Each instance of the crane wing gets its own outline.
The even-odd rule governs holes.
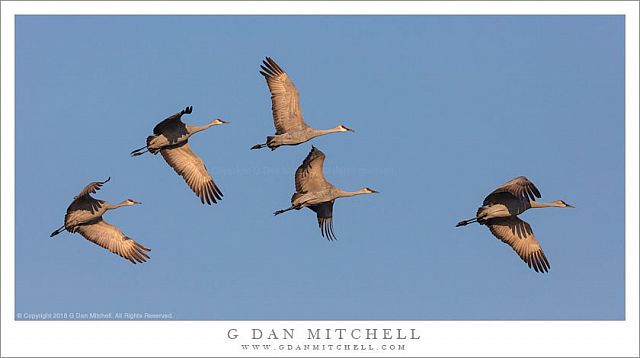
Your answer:
[[[533,268],[536,272],[548,272],[550,265],[543,251],[535,238],[532,230],[529,224],[514,216],[503,218],[496,218],[492,219],[486,224],[494,236],[512,247],[517,254],[528,264],[529,268]]]
[[[207,204],[211,205],[211,202],[216,203],[216,199],[220,201],[223,195],[209,174],[202,160],[193,152],[188,143],[185,143],[179,146],[160,150],[160,153],[168,164],[175,170],[178,175],[182,176],[189,186],[200,199],[204,205],[206,199]]]
[[[86,195],[74,200],[67,209],[64,220],[66,228],[73,232],[73,226],[81,224],[96,219],[103,214],[100,211],[105,202],[102,200],[93,199],[90,195]]]
[[[324,178],[323,171],[323,164],[325,157],[324,153],[313,146],[310,152],[296,171],[295,176],[295,180],[296,192],[301,193],[314,192],[328,189],[333,186]]]
[[[84,187],[80,193],[74,197],[74,199],[67,209],[67,214],[65,217],[65,223],[68,216],[73,212],[79,210],[84,210],[89,212],[94,213],[99,210],[102,205],[104,201],[93,198],[90,194],[94,193],[98,190],[100,190],[103,184],[107,183],[110,179],[110,176],[107,180],[100,182],[99,181],[93,182]]]
[[[495,190],[486,197],[482,205],[489,205],[502,202],[497,200],[499,200],[505,196],[496,194],[506,193],[510,194],[515,198],[523,201],[529,204],[529,199],[534,201],[542,196],[539,191],[533,183],[523,176],[520,176],[507,182]]]
[[[101,188],[103,184],[107,183],[110,179],[110,176],[107,180],[100,182],[101,181],[92,182],[85,186],[81,192],[77,195],[74,198],[74,200],[85,196],[89,196],[90,198],[90,194],[94,193]]]
[[[481,209],[495,204],[502,204],[506,206],[508,210],[511,215],[518,215],[532,207],[528,198],[518,198],[511,193],[507,192],[495,192],[491,194],[484,200],[483,207],[478,210],[478,214]]]
[[[333,233],[332,214],[334,200],[326,202],[312,206],[308,207],[316,213],[319,226],[322,236],[327,238],[330,241],[338,240]]]
[[[132,262],[133,264],[146,262],[150,257],[146,252],[151,250],[147,248],[126,236],[116,227],[106,222],[101,218],[94,223],[78,226],[76,231],[88,240]]]
[[[170,116],[159,123],[154,127],[153,132],[155,135],[164,134],[168,130],[172,130],[177,124],[181,123],[180,119],[183,114],[192,114],[192,106],[188,106],[183,110]]]
[[[284,70],[272,59],[268,57],[263,62],[260,73],[265,77],[271,94],[273,117],[277,135],[292,131],[308,128],[308,126],[304,121],[300,106],[299,98],[299,94],[295,86],[289,78]]]

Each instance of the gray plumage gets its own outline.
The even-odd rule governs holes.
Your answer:
[[[251,149],[257,149],[268,147],[273,150],[283,145],[298,145],[318,136],[336,132],[344,132],[348,131],[353,132],[353,130],[342,125],[326,130],[319,130],[310,127],[304,120],[300,106],[299,94],[295,86],[286,73],[273,59],[268,57],[263,62],[260,73],[265,77],[271,94],[273,119],[276,131],[275,135],[267,137],[266,143],[254,145]]]
[[[296,190],[291,199],[291,207],[274,212],[274,216],[293,209],[299,210],[305,207],[307,207],[316,213],[318,222],[322,236],[331,241],[336,239],[333,230],[333,205],[336,198],[347,197],[363,194],[379,193],[367,187],[351,192],[345,191],[335,187],[326,180],[323,173],[323,165],[325,157],[324,153],[313,146],[310,152],[296,171],[295,176],[295,184]]]
[[[95,193],[100,187],[111,179],[109,178],[102,182],[93,182],[87,185],[74,199],[67,209],[64,223],[65,224],[49,235],[52,237],[66,230],[71,233],[79,233],[88,240],[128,260],[134,264],[146,262],[150,257],[146,252],[150,250],[125,235],[116,227],[103,220],[102,216],[106,211],[124,206],[136,205],[141,203],[128,199],[116,204],[110,204],[104,201],[93,198],[90,194]]]
[[[459,222],[456,226],[463,226],[475,222],[481,225],[486,225],[495,237],[512,247],[522,260],[537,272],[548,272],[550,264],[534,235],[530,225],[516,216],[531,208],[556,207],[570,208],[574,207],[561,200],[557,200],[549,203],[537,202],[535,198],[540,198],[541,194],[534,184],[525,177],[521,176],[507,182],[491,193],[484,199],[483,206],[478,209],[475,218]]]
[[[188,142],[189,138],[194,134],[207,129],[213,126],[228,123],[220,119],[216,119],[203,126],[195,126],[183,123],[181,119],[182,115],[192,113],[192,107],[186,107],[185,109],[165,119],[154,127],[153,134],[147,138],[147,145],[131,152],[131,156],[138,156],[148,151],[154,155],[160,153],[165,160],[175,171],[178,175],[182,176],[188,185],[200,199],[203,204],[217,203],[222,198],[223,194],[213,180],[203,162],[193,151]]]

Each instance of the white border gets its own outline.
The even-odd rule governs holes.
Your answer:
[[[407,350],[398,353],[411,356],[639,356],[638,335],[638,251],[638,197],[638,155],[639,151],[638,70],[638,2],[502,2],[295,2],[5,2],[1,2],[2,58],[1,154],[2,158],[1,285],[2,291],[1,356],[250,356],[250,352],[240,349],[239,344],[247,341],[227,339],[227,330],[233,328],[242,333],[254,328],[270,329],[291,328],[303,333],[308,328],[413,328],[419,331],[421,340],[406,342]],[[626,321],[381,321],[258,321],[104,322],[14,321],[14,190],[15,180],[14,145],[14,16],[20,14],[309,14],[622,14],[626,15],[626,249]],[[261,356],[346,356],[393,356],[391,351],[325,351],[312,352],[262,351]],[[343,342],[332,340],[326,344],[338,344]],[[365,345],[371,342],[351,342]]]

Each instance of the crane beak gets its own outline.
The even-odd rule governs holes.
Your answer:
[[[355,132],[355,130],[342,126],[348,131],[351,132]]]
[[[216,119],[216,124],[229,124],[230,122],[220,119]]]
[[[376,193],[377,194],[381,192],[375,190],[371,190],[371,193]]]
[[[142,204],[142,202],[140,202],[134,201],[134,204]]]
[[[573,206],[565,203],[566,207],[571,208],[576,208]]]

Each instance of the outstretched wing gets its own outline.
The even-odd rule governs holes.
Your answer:
[[[99,191],[103,184],[107,183],[110,179],[110,177],[108,177],[108,179],[104,181],[100,182],[100,181],[93,182],[84,187],[82,191],[77,195],[73,198],[76,199],[86,196],[89,196],[89,194],[96,193],[97,189]]]
[[[507,206],[512,214],[515,215],[520,214],[531,207],[530,200],[534,201],[542,196],[539,191],[533,183],[523,176],[519,176],[519,177],[512,179],[495,190],[486,197],[483,202],[483,206],[488,206],[496,204],[503,204]]]
[[[518,255],[532,268],[537,272],[548,272],[550,265],[543,251],[535,238],[532,230],[529,224],[514,216],[505,218],[495,218],[488,221],[487,225],[493,235],[505,243],[511,246]]]
[[[67,209],[67,214],[65,217],[65,222],[67,222],[67,217],[75,211],[80,210],[84,210],[89,212],[94,213],[99,210],[104,201],[93,198],[90,194],[94,193],[98,190],[100,190],[103,184],[107,183],[110,179],[110,176],[107,180],[100,182],[99,181],[93,182],[84,187],[80,193],[74,197],[74,201],[71,203]]]
[[[333,186],[324,178],[323,171],[323,164],[325,157],[324,153],[316,148],[317,147],[313,146],[310,152],[296,171],[295,176],[295,180],[296,192],[301,193],[314,192],[328,189]]]
[[[334,200],[326,202],[312,206],[308,207],[316,213],[319,226],[322,236],[326,238],[331,241],[337,240],[333,232],[332,213]]]
[[[533,183],[523,176],[520,176],[507,182],[495,190],[485,198],[484,205],[492,204],[492,195],[500,193],[509,193],[515,197],[524,200],[529,201],[529,199],[534,200],[534,201],[542,196],[539,191]]]
[[[273,117],[277,135],[290,131],[308,128],[308,126],[304,121],[299,102],[299,94],[295,86],[289,78],[284,70],[272,59],[268,57],[263,62],[260,73],[265,77],[271,94]]]
[[[105,202],[102,200],[95,199],[89,195],[86,195],[74,200],[69,206],[65,215],[65,220],[64,218],[65,225],[69,231],[73,232],[75,226],[95,219],[102,215],[101,209]]]
[[[188,143],[185,143],[179,146],[171,148],[163,149],[160,152],[167,163],[175,170],[177,174],[183,177],[186,182],[204,204],[206,199],[207,204],[211,205],[211,202],[216,203],[216,199],[220,201],[223,195],[209,174],[202,160],[193,152]]]
[[[146,252],[151,251],[125,235],[116,227],[99,218],[95,223],[78,226],[76,231],[88,240],[132,262],[133,264],[146,262],[150,257]]]
[[[179,124],[181,123],[180,119],[183,114],[192,114],[192,106],[188,106],[183,110],[177,113],[172,115],[156,125],[153,130],[153,133],[156,135],[163,134],[167,129],[172,130]]]

